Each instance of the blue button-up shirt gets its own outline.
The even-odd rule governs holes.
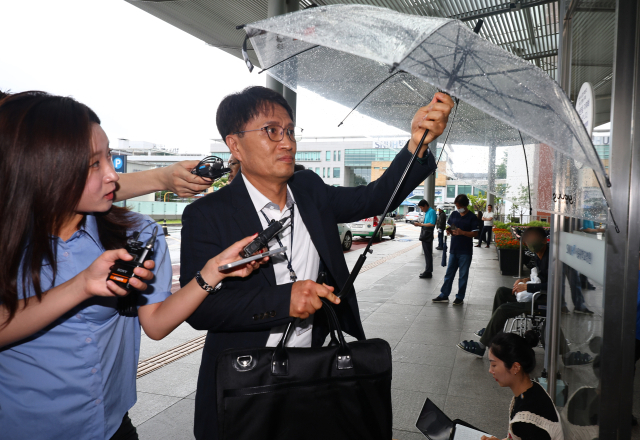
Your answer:
[[[433,208],[429,208],[425,213],[425,217],[423,223],[427,224],[428,223],[432,224],[435,228],[435,226],[437,219],[436,213],[434,209]]]
[[[0,438],[4,440],[25,439],[109,439],[119,427],[126,412],[136,403],[136,376],[141,334],[139,319],[135,317],[122,317],[116,310],[117,298],[95,297],[82,303],[44,329],[26,339],[11,346],[0,348]],[[95,217],[87,214],[85,225],[66,241],[56,238],[58,264],[55,285],[51,285],[52,275],[49,265],[42,268],[42,286],[44,291],[69,280],[88,267],[104,250],[99,239]],[[140,305],[161,302],[169,296],[172,278],[171,263],[165,239],[160,230],[152,256],[156,264],[154,279],[140,297]],[[153,224],[142,232],[140,239],[146,242],[152,234]],[[21,296],[34,296],[33,292],[21,288]],[[141,228],[152,221],[144,217]]]

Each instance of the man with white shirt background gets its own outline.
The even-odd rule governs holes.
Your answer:
[[[494,215],[493,210],[493,206],[488,204],[487,208],[487,212],[484,213],[482,219],[484,223],[482,230],[480,234],[478,244],[474,247],[481,247],[483,239],[486,243],[486,248],[490,248],[491,236],[492,232]]]
[[[274,256],[271,261],[242,282],[231,281],[220,284],[187,321],[196,329],[208,330],[198,382],[194,432],[197,439],[218,439],[216,396],[216,358],[223,350],[276,345],[288,323],[294,321],[295,331],[286,346],[306,347],[322,346],[329,329],[325,314],[314,315],[322,306],[321,297],[331,302],[344,331],[360,340],[364,338],[355,291],[339,292],[349,275],[339,239],[337,224],[351,222],[382,213],[425,130],[430,130],[406,179],[392,203],[392,211],[435,169],[435,160],[426,146],[444,131],[453,103],[448,95],[438,92],[430,104],[418,110],[411,123],[411,139],[399,153],[381,178],[368,185],[353,188],[328,186],[311,170],[295,172],[296,132],[291,108],[281,95],[262,87],[252,87],[225,98],[218,108],[216,122],[222,138],[241,165],[240,175],[229,185],[191,204],[184,210],[181,253],[181,283],[193,278],[204,261],[236,237],[244,237],[264,229],[269,221],[290,217],[286,224],[293,223],[269,243],[270,248],[287,246],[286,255]],[[316,284],[319,272],[327,273],[327,284]]]

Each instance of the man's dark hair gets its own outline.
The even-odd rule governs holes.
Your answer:
[[[547,233],[545,229],[541,227],[530,227],[525,230],[525,234],[524,235],[528,236],[529,234],[534,233],[540,236],[540,238],[545,239],[545,241],[547,237]]]
[[[428,207],[430,206],[428,202],[425,200],[423,199],[419,201],[418,206],[421,207],[425,206]]]
[[[454,200],[454,204],[457,204],[461,206],[466,207],[469,205],[469,200],[466,194],[458,194]]]
[[[217,110],[216,117],[216,124],[219,132],[223,140],[226,144],[226,137],[236,132],[243,131],[248,122],[262,113],[268,114],[273,111],[274,107],[278,105],[284,108],[294,122],[293,110],[282,95],[265,87],[257,86],[253,86],[244,89],[240,92],[229,95],[222,100]]]
[[[493,208],[493,205],[490,204],[486,206],[488,207],[486,208],[491,207]]]
[[[0,91],[0,101],[5,98],[11,95],[10,94],[8,91],[6,92],[5,92],[1,90]]]

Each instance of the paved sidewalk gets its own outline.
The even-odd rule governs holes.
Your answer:
[[[434,271],[432,280],[419,279],[418,275],[424,268],[424,258],[419,245],[388,260],[361,274],[356,283],[363,325],[368,338],[383,338],[389,342],[393,350],[394,368],[392,391],[394,411],[394,438],[400,440],[425,439],[414,426],[423,403],[428,396],[453,419],[460,418],[503,439],[506,435],[509,403],[512,395],[509,389],[501,389],[489,375],[487,357],[481,360],[461,352],[455,345],[462,339],[477,339],[472,332],[485,326],[490,316],[494,293],[499,286],[513,284],[513,278],[500,276],[495,249],[475,248],[465,304],[458,306],[430,303],[441,287],[446,268],[440,266],[441,251],[434,251]],[[129,413],[142,439],[192,439],[194,401],[201,350],[147,375],[137,380],[138,402]],[[386,239],[375,247],[366,264],[391,256],[417,244],[418,228],[398,223],[398,237],[392,241]],[[163,340],[155,343],[144,336],[141,351],[141,360],[204,334],[184,324]],[[353,266],[361,251],[344,254],[349,267]],[[173,235],[174,247],[179,247],[179,235]],[[542,364],[542,351],[538,349],[539,364]],[[458,290],[456,279],[452,296]]]

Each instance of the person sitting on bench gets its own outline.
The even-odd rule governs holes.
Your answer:
[[[481,338],[479,342],[465,340],[456,345],[459,349],[482,359],[486,351],[486,347],[497,334],[502,331],[506,323],[510,319],[532,310],[532,302],[518,302],[516,295],[521,292],[526,291],[533,293],[546,289],[549,264],[549,251],[547,241],[547,235],[545,229],[540,227],[530,227],[524,233],[523,239],[525,244],[531,252],[535,253],[535,266],[541,283],[529,283],[529,278],[516,280],[512,288],[506,287],[501,287],[496,291],[491,318],[486,327],[474,333]]]

